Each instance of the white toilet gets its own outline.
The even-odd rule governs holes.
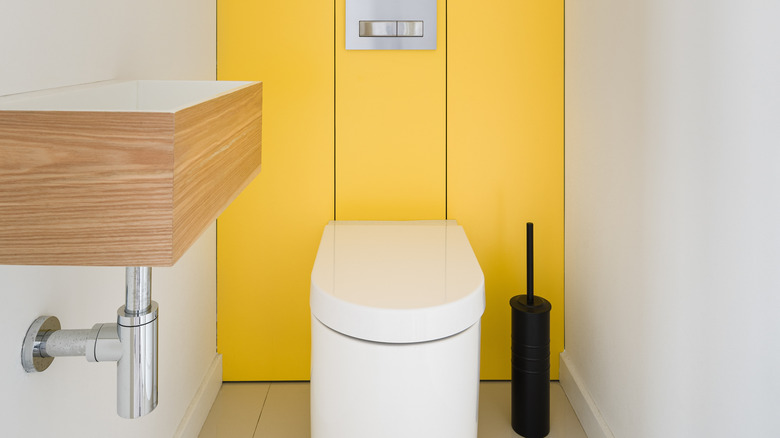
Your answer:
[[[484,277],[462,227],[450,220],[396,222],[332,221],[325,227],[312,273],[310,304],[312,315],[311,400],[311,438],[413,438],[418,437],[477,438],[480,345],[480,319],[485,307]]]

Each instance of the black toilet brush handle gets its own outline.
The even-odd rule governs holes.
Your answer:
[[[526,225],[527,243],[527,305],[533,306],[534,302],[534,259],[533,252],[533,223],[528,221]]]

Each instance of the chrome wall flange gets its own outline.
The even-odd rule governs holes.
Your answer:
[[[55,357],[43,357],[40,353],[40,346],[47,334],[62,329],[59,320],[53,316],[39,316],[31,325],[28,329],[24,339],[21,355],[22,366],[27,373],[41,372],[47,369],[53,361]]]
[[[117,361],[117,414],[124,418],[136,418],[151,412],[158,405],[158,388],[157,383],[158,365],[158,304],[151,300],[151,267],[127,267],[126,272],[126,303],[117,310],[117,323],[97,323],[91,329],[77,330],[62,330],[59,320],[53,316],[39,316],[29,327],[23,342],[21,354],[21,363],[26,372],[31,373],[45,371],[57,356],[83,356],[90,362]]]

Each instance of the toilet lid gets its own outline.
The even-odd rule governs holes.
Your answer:
[[[436,221],[375,222],[371,221],[332,221],[325,227],[312,273],[310,302],[312,314],[327,327],[352,337],[379,342],[407,343],[428,341],[454,335],[470,327],[479,320],[485,308],[484,277],[462,227],[453,220]]]

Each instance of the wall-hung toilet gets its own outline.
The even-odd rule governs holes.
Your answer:
[[[452,220],[395,222],[332,221],[325,228],[312,272],[310,301],[312,316],[311,402],[311,438],[411,438],[418,437],[477,438],[479,375],[480,319],[485,307],[484,276],[462,228]]]

